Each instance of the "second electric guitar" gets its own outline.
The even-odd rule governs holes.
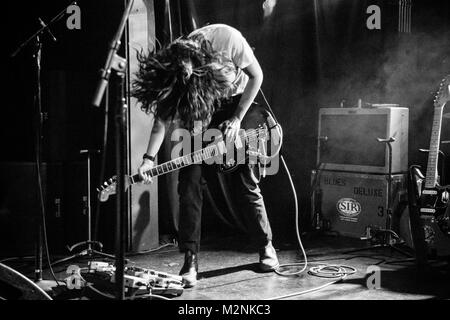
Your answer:
[[[417,208],[421,216],[429,216],[436,219],[441,229],[446,235],[450,236],[450,227],[449,218],[446,212],[449,202],[449,186],[444,187],[439,185],[438,180],[438,162],[440,139],[442,124],[443,109],[445,105],[450,99],[450,75],[448,75],[441,84],[434,101],[434,111],[432,131],[431,135],[426,174],[425,177],[416,165],[412,167],[411,175],[413,178],[413,187],[415,194]]]

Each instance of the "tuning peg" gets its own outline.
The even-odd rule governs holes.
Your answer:
[[[111,178],[108,180],[111,184],[113,181],[113,179]]]

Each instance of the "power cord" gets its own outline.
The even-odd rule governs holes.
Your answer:
[[[102,150],[99,179],[98,185],[100,186],[104,182],[106,167],[106,160],[107,146],[109,126],[109,118],[108,120],[109,112],[109,86],[107,86],[105,92],[105,107],[104,114],[103,133],[102,146]],[[98,197],[96,197],[95,219],[94,226],[94,240],[98,240],[99,227],[100,217],[100,211],[101,203]]]
[[[47,235],[46,220],[45,207],[43,191],[42,182],[40,161],[40,152],[39,148],[36,148],[36,165],[38,182],[39,196],[40,203],[41,221],[41,229],[37,232],[42,232],[43,238],[43,242],[45,250],[46,258],[50,272],[53,278],[56,283],[57,287],[60,287],[59,281],[56,276],[52,267],[50,257],[48,243]],[[40,139],[39,135],[36,139]],[[36,244],[39,246],[41,244]],[[39,140],[38,143],[39,146]]]
[[[27,256],[23,257],[17,256],[19,257],[8,257],[1,260],[0,259],[0,263],[4,263],[10,261],[20,260],[31,259],[35,258],[35,256]]]
[[[127,255],[128,256],[144,255],[156,252],[164,248],[169,247],[178,247],[178,244],[176,240],[174,238],[173,242],[164,244],[152,249],[141,251]],[[167,252],[169,251],[165,251],[163,252]]]

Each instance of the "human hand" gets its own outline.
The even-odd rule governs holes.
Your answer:
[[[154,166],[154,162],[148,159],[144,159],[142,163],[138,169],[138,173],[144,184],[148,184],[152,183],[152,179],[148,173],[147,172]]]
[[[234,142],[237,136],[241,126],[241,121],[238,117],[234,116],[231,118],[221,123],[219,127],[224,133],[227,142]]]

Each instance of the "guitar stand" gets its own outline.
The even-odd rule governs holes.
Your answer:
[[[91,189],[90,178],[91,180],[90,171],[90,161],[92,153],[99,153],[99,150],[80,150],[80,154],[87,154],[87,196],[86,207],[88,223],[87,240],[82,242],[77,243],[71,246],[72,247],[67,246],[70,253],[79,247],[85,245],[88,247],[80,252],[59,260],[51,264],[54,265],[59,264],[71,260],[87,256],[91,258],[96,255],[111,259],[115,259],[115,256],[102,252],[103,245],[101,242],[92,240],[91,215]],[[93,245],[96,245],[100,250],[93,249]]]
[[[387,144],[388,150],[389,159],[388,166],[388,192],[387,190],[388,198],[388,204],[386,224],[386,228],[382,230],[378,230],[375,232],[381,233],[385,233],[383,243],[377,244],[367,247],[344,252],[344,254],[347,254],[361,251],[377,249],[382,248],[390,248],[390,249],[408,257],[411,258],[414,256],[405,251],[396,247],[395,244],[391,243],[392,236],[397,234],[389,228],[391,228],[392,212],[392,193],[391,189],[392,185],[392,149],[391,142],[395,141],[395,138],[391,137],[386,139],[377,138],[378,142]],[[369,234],[366,239],[370,239],[372,238]]]

